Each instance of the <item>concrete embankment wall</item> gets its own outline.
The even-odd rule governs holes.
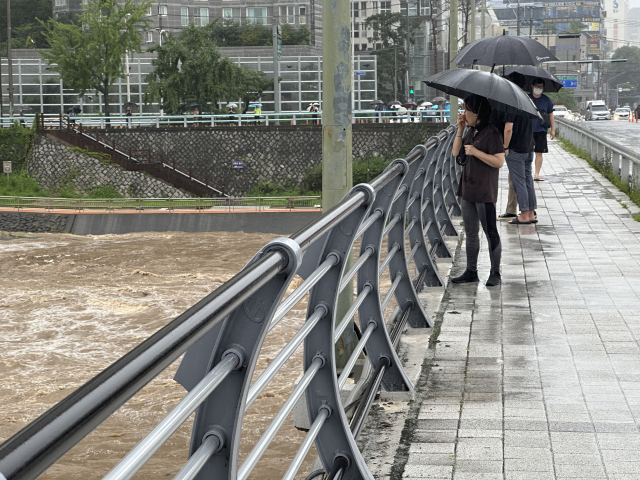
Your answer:
[[[320,216],[322,212],[252,213],[230,213],[226,214],[186,213],[102,214],[58,214],[19,212],[0,212],[0,231],[11,232],[42,233],[64,232],[79,235],[123,234],[137,232],[157,232],[174,231],[195,233],[225,231],[229,232],[266,233],[289,235],[299,230]]]
[[[308,171],[322,163],[322,126],[308,125],[284,126],[258,126],[155,129],[109,130],[102,133],[124,147],[139,150],[149,149],[162,154],[225,187],[225,193],[234,196],[243,196],[261,181],[290,186],[299,186]],[[366,158],[372,156],[382,156],[386,158],[404,157],[410,149],[441,131],[447,124],[437,123],[394,124],[385,123],[381,124],[353,124],[352,149],[354,158]],[[244,168],[232,168],[233,161],[241,161]]]

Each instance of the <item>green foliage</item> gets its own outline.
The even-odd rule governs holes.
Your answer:
[[[554,105],[563,105],[567,107],[567,109],[571,110],[575,112],[577,109],[577,102],[573,94],[573,89],[564,88],[557,92],[544,92],[552,101]]]
[[[88,147],[83,148],[79,147],[68,147],[69,151],[80,154],[95,158],[99,160],[106,165],[114,165],[111,155],[106,153],[89,151]]]
[[[408,66],[408,56],[406,55],[405,44],[408,34],[411,43],[415,43],[415,34],[419,30],[421,21],[419,17],[407,17],[398,12],[394,13],[385,12],[370,16],[365,21],[367,28],[373,28],[373,34],[368,41],[381,44],[382,48],[372,52],[377,58],[378,98],[386,102],[394,100],[394,81],[398,83],[397,89],[399,93],[405,90],[401,88]]]
[[[13,128],[4,128],[0,129],[0,162],[5,161],[11,161],[13,171],[16,172],[22,171],[27,160],[35,137],[35,130],[26,128],[18,124]]]
[[[260,97],[263,91],[272,85],[273,80],[266,78],[264,72],[258,72],[237,66],[228,58],[221,55],[212,39],[212,34],[215,24],[204,27],[188,26],[178,38],[170,34],[163,45],[154,47],[151,51],[157,51],[158,57],[152,61],[155,68],[147,77],[148,87],[143,98],[146,104],[162,100],[162,108],[169,113],[176,113],[187,110],[185,105],[194,102],[202,106],[209,104],[214,105],[226,98],[242,98],[247,102]]]
[[[44,36],[52,49],[39,51],[50,64],[58,64],[53,68],[59,73],[67,88],[73,89],[83,96],[87,90],[94,89],[103,94],[105,115],[109,117],[109,90],[118,78],[124,76],[124,55],[128,52],[141,52],[142,32],[150,26],[151,20],[145,17],[152,0],[144,0],[138,4],[133,0],[125,0],[122,4],[117,0],[90,0],[85,10],[78,18],[80,24],[65,24],[51,19],[46,22],[39,21],[44,30]]]
[[[211,24],[211,39],[219,46],[227,47],[242,46],[272,46],[272,28],[259,24],[255,25],[249,24],[241,25],[231,20],[220,21],[220,19],[216,19]],[[303,25],[296,29],[293,25],[286,24],[282,26],[282,41],[283,45],[310,45],[310,40],[311,32],[307,26]]]
[[[611,81],[610,89],[615,89],[618,84],[628,83],[633,87],[632,91],[628,92],[620,92],[616,94],[619,96],[618,104],[623,105],[627,103],[632,106],[633,102],[636,101],[637,96],[640,91],[640,48],[636,46],[624,46],[615,50],[612,57],[614,59],[627,59],[626,63],[619,67],[618,72],[615,71],[607,72],[604,77],[605,81],[615,76],[615,79]],[[619,71],[625,72],[618,76]]]
[[[392,161],[383,157],[372,156],[365,158],[357,158],[353,160],[352,171],[353,184],[365,183],[377,177],[389,164]],[[322,191],[322,165],[318,165],[308,171],[302,181],[297,194],[300,195],[320,195]]]
[[[12,196],[35,197],[48,197],[50,192],[47,190],[41,189],[35,179],[27,174],[23,169],[10,175],[8,183],[6,175],[0,175],[0,196]]]
[[[579,21],[572,21],[570,24],[569,28],[564,32],[567,33],[580,33],[586,29],[587,27],[588,26]]]
[[[49,0],[12,0],[11,5],[12,39],[12,48],[47,48],[48,44],[42,33],[41,29],[38,23],[38,19],[46,21],[52,18],[53,2]],[[7,37],[6,5],[8,0],[0,0],[0,37],[2,40],[2,55],[7,56],[7,46],[5,41]]]
[[[123,198],[121,194],[113,187],[104,185],[98,186],[91,187],[88,198],[100,199],[115,198]]]

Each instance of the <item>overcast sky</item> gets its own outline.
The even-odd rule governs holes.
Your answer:
[[[636,8],[636,7],[640,8],[640,0],[629,0],[629,8]]]

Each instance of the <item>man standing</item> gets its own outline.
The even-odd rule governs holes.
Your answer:
[[[555,122],[553,112],[553,103],[547,96],[543,94],[544,88],[544,80],[540,78],[536,78],[532,83],[532,93],[530,96],[540,112],[545,118],[545,113],[548,115],[550,127],[550,134],[552,141],[555,137]],[[534,181],[545,181],[540,176],[540,172],[543,160],[543,153],[548,153],[547,140],[547,126],[542,124],[539,119],[533,119],[533,132],[535,159],[535,166]]]

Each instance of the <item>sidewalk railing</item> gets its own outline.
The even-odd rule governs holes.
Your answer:
[[[276,211],[321,210],[321,196],[277,197],[177,198],[123,198],[103,199],[39,197],[0,196],[0,208],[12,208],[18,211],[27,209],[48,211],[57,210],[67,210],[80,212],[87,211],[170,211],[196,211],[229,212],[256,211],[261,212]]]
[[[587,152],[593,160],[604,165],[609,164],[615,177],[635,188],[640,188],[640,153],[631,150],[591,130],[581,124],[556,117],[556,127],[558,136],[568,141],[574,146]]]
[[[96,129],[117,128],[122,129],[145,128],[205,128],[231,126],[262,126],[285,125],[320,125],[321,112],[264,112],[257,116],[251,113],[242,114],[200,115],[173,115],[139,114],[131,116],[112,116],[108,117],[85,114],[71,117],[70,121],[88,128]],[[352,118],[353,123],[407,123],[440,122],[448,121],[449,110],[415,110],[399,112],[394,110],[377,111],[373,110],[359,110],[353,111]],[[30,115],[22,117],[0,117],[0,127],[8,128],[14,126],[15,122],[22,124],[26,127],[31,127],[35,117]],[[57,128],[59,114],[45,116],[44,128]]]
[[[103,479],[129,480],[195,411],[189,458],[175,479],[247,479],[302,395],[306,397],[310,429],[282,478],[293,480],[314,442],[327,479],[374,480],[356,442],[378,390],[413,392],[414,387],[406,375],[395,348],[406,325],[421,329],[434,326],[417,295],[424,286],[443,286],[435,258],[451,256],[443,236],[456,234],[450,215],[458,206],[454,195],[459,173],[450,153],[456,130],[452,125],[393,163],[371,183],[355,186],[340,203],[290,238],[278,238],[261,249],[242,271],[6,441],[0,448],[0,478],[27,480],[36,478],[181,355],[185,355],[175,377],[189,392]],[[240,462],[243,416],[295,351],[303,344],[302,376],[249,454]],[[266,335],[308,294],[306,321],[279,353],[268,359],[260,352]],[[359,341],[339,374],[336,367],[335,345],[347,329],[355,329]],[[340,396],[361,353],[367,357],[366,375],[354,386],[345,402]],[[347,312],[337,312],[338,297],[344,289],[352,289],[355,277],[357,295]],[[258,360],[270,362],[264,371],[252,382]],[[296,273],[305,280],[284,298]],[[360,243],[357,259],[349,263],[357,239]],[[380,278],[383,274],[392,286],[381,290]]]

